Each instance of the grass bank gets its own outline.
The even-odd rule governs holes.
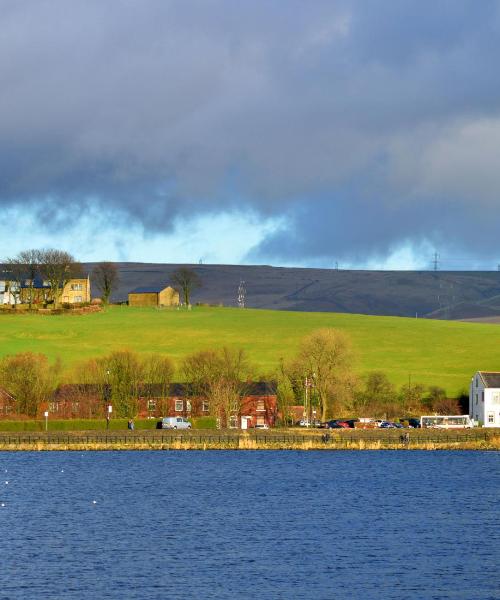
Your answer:
[[[44,316],[33,314],[0,316],[0,356],[23,351],[41,352],[53,359],[60,357],[67,372],[79,361],[105,354],[117,349],[129,348],[142,353],[153,351],[169,355],[179,364],[186,355],[194,351],[226,345],[244,348],[260,374],[265,375],[274,369],[281,358],[289,358],[295,353],[301,338],[312,330],[322,327],[335,327],[346,331],[352,339],[357,356],[357,369],[359,373],[383,369],[397,386],[407,382],[410,374],[413,382],[443,386],[450,395],[457,395],[467,387],[471,376],[477,370],[500,370],[500,329],[498,325],[330,313],[305,313],[267,310],[197,307],[191,311],[122,307],[110,307],[104,312],[73,317],[64,315]]]
[[[105,419],[67,419],[63,420],[49,420],[48,425],[48,432],[78,432],[82,431],[89,432],[99,432],[108,431]],[[0,432],[45,432],[45,420],[18,420],[14,421],[0,420]],[[193,429],[215,429],[217,424],[214,417],[196,417],[191,419]],[[135,430],[140,431],[156,430],[156,424],[158,419],[135,419],[134,424]],[[109,425],[109,432],[120,432],[127,431],[128,419],[111,419]]]

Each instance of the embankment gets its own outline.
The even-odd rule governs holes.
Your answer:
[[[139,431],[107,432],[85,431],[59,433],[39,432],[0,433],[0,451],[99,450],[396,450],[500,450],[500,429],[478,429],[465,431],[409,430],[341,430],[337,431],[317,430],[312,431],[284,430],[261,431],[255,432],[199,430],[182,432],[176,431]],[[409,439],[404,439],[405,432],[409,434]]]

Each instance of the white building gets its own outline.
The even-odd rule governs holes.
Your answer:
[[[484,427],[500,427],[500,372],[490,372],[478,371],[471,380],[469,396],[469,416],[476,421],[480,422]]]

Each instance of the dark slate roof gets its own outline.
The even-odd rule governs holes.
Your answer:
[[[488,372],[480,371],[480,374],[487,388],[500,388],[500,372]]]
[[[130,291],[129,293],[134,293],[138,294],[143,293],[159,293],[163,290],[169,286],[162,285],[159,285],[155,286],[147,286],[137,287]]]
[[[99,395],[102,391],[101,387],[95,384],[62,384],[55,392],[56,397],[64,397],[71,394],[80,395]],[[242,384],[242,393],[246,396],[267,396],[276,394],[276,382],[254,382],[247,384]],[[169,387],[169,397],[188,397],[196,395],[195,391],[191,385],[186,383],[171,383]],[[163,395],[163,386],[160,384],[143,384],[139,392],[142,395],[155,396],[159,397]],[[112,390],[110,385],[107,394]]]
[[[36,289],[50,288],[50,285],[44,285],[44,280],[43,278],[39,276],[35,276],[33,280],[33,288]],[[29,276],[28,278],[24,279],[21,285],[22,288],[30,288],[29,280]]]

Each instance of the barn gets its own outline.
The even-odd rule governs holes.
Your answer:
[[[161,286],[150,286],[138,287],[129,292],[128,297],[129,306],[136,307],[158,307],[179,306],[179,292],[170,286]]]

